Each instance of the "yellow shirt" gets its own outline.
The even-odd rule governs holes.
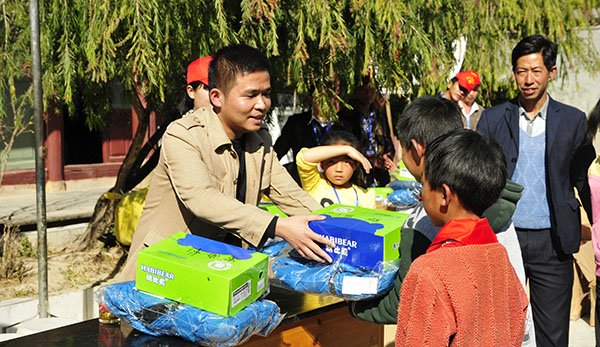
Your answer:
[[[318,164],[305,161],[302,153],[308,148],[303,148],[297,155],[296,162],[303,189],[307,191],[312,197],[324,207],[335,203],[339,203],[347,205],[356,206],[358,200],[358,206],[368,208],[375,208],[375,190],[366,190],[356,185],[349,188],[334,188],[332,184],[325,178],[324,174],[319,172]]]

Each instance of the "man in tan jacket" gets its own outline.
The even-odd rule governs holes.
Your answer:
[[[279,236],[286,240],[304,257],[320,261],[332,260],[315,242],[336,247],[332,242],[313,232],[308,226],[309,221],[322,219],[323,217],[307,213],[320,208],[319,204],[296,184],[279,162],[268,133],[262,126],[262,122],[271,104],[270,95],[271,90],[268,59],[259,51],[244,44],[224,47],[215,54],[209,68],[209,94],[212,107],[201,108],[171,123],[163,136],[159,162],[154,172],[144,209],[132,241],[129,255],[119,281],[135,280],[137,252],[177,232],[183,231],[216,240],[239,245],[243,243],[259,247],[270,237]],[[256,207],[264,193],[284,212],[291,217],[279,218]]]

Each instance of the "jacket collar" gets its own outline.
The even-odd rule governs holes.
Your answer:
[[[550,153],[555,139],[559,131],[559,125],[561,118],[558,113],[559,113],[561,108],[560,103],[557,102],[548,95],[549,100],[548,105],[547,115],[546,122],[546,133],[547,131],[546,140],[546,153]]]
[[[548,93],[548,104],[546,116],[546,153],[550,153],[554,140],[558,132],[560,120],[556,113],[560,111],[560,103],[556,102]],[[504,115],[510,131],[511,133],[511,137],[515,142],[516,148],[519,149],[519,116],[520,118],[518,96],[508,102],[506,108]]]
[[[426,252],[429,253],[442,247],[452,246],[453,247],[458,246],[495,243],[498,242],[497,238],[490,226],[486,218],[480,219],[454,219],[445,224],[440,230],[429,247]]]
[[[205,108],[201,108],[194,113],[197,122],[208,129],[207,133],[209,140],[212,145],[212,149],[216,152],[221,147],[227,145],[232,147],[232,143],[226,133],[222,123],[217,115],[212,108],[209,107]],[[244,151],[253,152],[263,144],[263,139],[255,132],[244,134]]]

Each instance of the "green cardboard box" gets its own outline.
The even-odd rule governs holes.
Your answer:
[[[201,309],[225,316],[233,315],[260,297],[267,289],[268,259],[267,255],[182,232],[179,232],[139,252],[137,261],[136,288],[142,291],[194,306]]]
[[[335,261],[339,260],[350,265],[367,269],[375,269],[382,262],[398,259],[401,234],[401,228],[408,217],[408,214],[390,211],[335,204],[313,212],[313,214],[327,215],[327,220],[310,222],[309,227],[315,232],[324,236],[336,244],[335,250],[326,246],[325,250]]]
[[[258,207],[264,210],[280,217],[287,217],[287,215],[283,212],[272,202],[260,202]]]
[[[415,181],[416,181],[415,177],[413,176],[407,168],[403,161],[400,161],[398,169],[399,169],[399,171],[398,180]]]

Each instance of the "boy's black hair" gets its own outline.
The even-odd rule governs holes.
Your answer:
[[[556,64],[557,52],[557,45],[553,42],[540,34],[536,34],[524,38],[515,46],[512,52],[512,67],[515,72],[517,60],[523,56],[536,53],[541,53],[546,68],[549,72]]]
[[[494,140],[488,140],[481,135],[469,129],[460,129],[438,137],[426,147],[424,175],[432,190],[439,190],[444,183],[456,194],[465,209],[474,213],[479,216],[497,201],[506,183],[507,175],[507,169],[503,152],[499,145]]]
[[[322,144],[323,145],[337,145],[344,144],[352,146],[360,152],[364,154],[362,148],[360,141],[351,133],[347,131],[343,130],[335,130],[337,131],[332,131],[327,134]],[[359,163],[357,168],[354,172],[350,180],[350,182],[356,185],[360,185],[360,182],[363,182],[365,174],[363,171],[363,167]]]
[[[438,96],[423,96],[416,99],[408,105],[399,117],[397,123],[397,132],[400,143],[407,148],[411,148],[411,139],[422,145],[427,147],[430,142],[439,136],[463,127],[461,112],[456,103],[451,100],[444,99]]]
[[[213,58],[209,65],[209,89],[218,88],[227,93],[231,88],[236,79],[238,74],[244,75],[255,72],[264,71],[269,72],[270,66],[269,60],[262,52],[255,48],[242,44],[237,44],[222,48],[213,55]]]

